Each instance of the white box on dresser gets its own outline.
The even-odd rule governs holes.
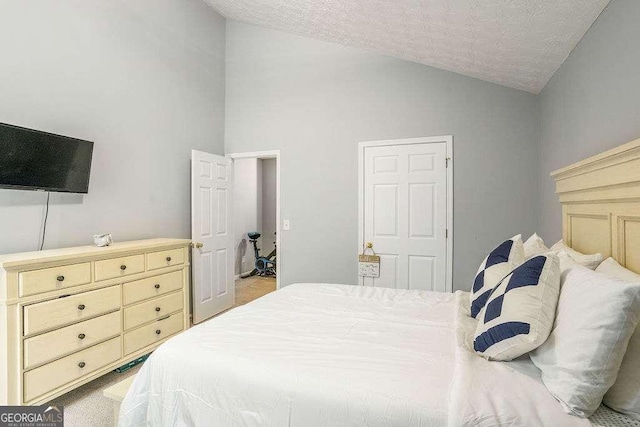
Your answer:
[[[0,256],[0,405],[35,405],[44,403],[153,350],[167,339],[189,327],[190,277],[190,239],[151,239],[118,243],[105,247],[86,246]]]

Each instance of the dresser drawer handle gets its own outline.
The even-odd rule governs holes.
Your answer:
[[[155,307],[155,311],[158,312],[162,311],[161,310],[161,307]]]
[[[64,281],[65,277],[61,275],[59,276],[57,276],[56,280],[60,282]]]
[[[83,339],[87,336],[83,333],[82,333],[78,335],[78,338],[82,340]]]
[[[169,255],[167,258],[166,256],[166,261],[169,262],[171,262],[172,259]]]
[[[85,309],[85,305],[83,304],[81,304],[77,306],[78,310],[83,310]]]
[[[124,271],[124,269],[125,271],[127,267],[126,265],[122,265],[121,264],[120,269]]]
[[[77,365],[81,368],[84,368],[86,366],[85,362],[81,362]]]
[[[156,289],[160,289],[160,284],[155,284],[154,287]]]
[[[159,329],[154,332],[158,335],[161,334],[161,330]]]

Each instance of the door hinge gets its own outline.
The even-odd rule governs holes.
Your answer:
[[[448,168],[450,158],[448,157],[446,157],[445,160],[446,164],[446,168]]]
[[[445,238],[448,238],[448,229],[446,229],[445,232]]]

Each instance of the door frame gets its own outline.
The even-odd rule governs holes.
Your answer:
[[[280,217],[281,207],[281,181],[280,177],[281,173],[281,164],[280,149],[274,150],[247,152],[227,153],[225,157],[229,158],[233,161],[237,159],[249,159],[253,158],[260,159],[276,159],[276,246],[277,250],[276,283],[276,289],[281,289],[281,274],[283,263],[281,240],[281,221]]]
[[[447,200],[446,207],[446,225],[447,229],[446,246],[446,271],[445,275],[446,279],[445,287],[448,292],[453,292],[453,238],[454,234],[453,223],[453,169],[454,165],[453,158],[453,135],[443,135],[445,136],[427,137],[421,137],[404,139],[384,140],[366,141],[358,143],[358,242],[357,246],[358,254],[362,254],[364,247],[364,182],[365,178],[364,163],[364,158],[365,148],[370,147],[402,145],[434,143],[446,143],[446,159],[447,163],[446,180],[446,196]],[[358,281],[359,285],[363,285],[364,281],[362,277],[358,277]]]

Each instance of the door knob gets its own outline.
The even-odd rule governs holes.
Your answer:
[[[203,247],[204,246],[203,243],[197,242],[195,244],[196,249],[197,247],[198,249]]]

